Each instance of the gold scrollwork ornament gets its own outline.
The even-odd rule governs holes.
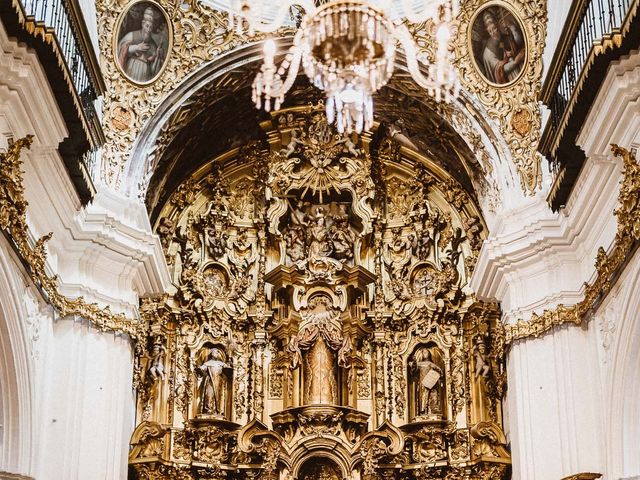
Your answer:
[[[532,195],[541,183],[540,160],[537,150],[541,117],[537,100],[541,88],[542,58],[546,35],[547,6],[545,0],[506,2],[502,0],[495,0],[488,2],[481,0],[472,0],[464,3],[458,18],[458,32],[466,33],[457,36],[454,46],[458,71],[464,88],[475,95],[485,107],[489,116],[496,122],[510,150],[520,176],[522,189],[527,195]],[[502,84],[490,81],[482,74],[474,56],[472,37],[474,23],[489,8],[504,9],[512,14],[519,24],[525,40],[526,58],[519,76]],[[531,114],[529,130],[528,135],[522,135],[523,127],[520,121],[513,121],[512,116],[526,107]],[[527,19],[526,23],[520,19]]]

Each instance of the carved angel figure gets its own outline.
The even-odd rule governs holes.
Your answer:
[[[157,232],[160,237],[162,246],[166,253],[171,241],[175,230],[175,222],[166,217],[162,217],[157,228]]]
[[[228,238],[229,238],[228,233],[220,231],[213,227],[209,227],[206,231],[207,235],[206,244],[208,251],[212,258],[217,260],[221,258],[226,252],[229,246]]]
[[[195,247],[196,241],[191,227],[192,219],[191,214],[187,225],[176,230],[175,237],[180,247],[179,254],[183,265],[183,269],[188,268],[193,268],[198,262],[198,253]]]
[[[482,338],[478,338],[474,347],[475,369],[475,377],[482,377],[486,378],[491,370],[490,364],[488,363],[486,353],[486,346],[484,341]]]
[[[297,203],[295,208],[292,208],[291,219],[291,224],[298,226],[305,226],[305,227],[309,225],[309,217],[305,211],[308,207],[310,203],[299,200]]]
[[[252,241],[249,238],[246,230],[241,230],[238,234],[237,238],[232,242],[232,245],[228,252],[228,257],[232,265],[231,266],[235,276],[240,277],[245,275],[249,268],[255,261],[257,257],[257,252]]]
[[[153,345],[151,353],[151,358],[150,365],[148,371],[154,382],[159,378],[164,379],[165,375],[164,361],[166,353],[166,349],[161,342],[156,341]]]
[[[301,145],[305,144],[303,140],[307,133],[301,132],[299,128],[294,128],[291,132],[290,140],[286,147],[281,149],[280,154],[286,158],[290,157],[295,151],[297,145]]]
[[[345,153],[348,153],[357,158],[361,153],[360,149],[358,149],[354,143],[349,135],[344,135],[341,139],[339,135],[336,135],[336,145],[340,144],[344,144],[344,149]]]
[[[347,217],[337,217],[330,229],[334,252],[333,255],[337,260],[349,260],[353,258],[354,254],[353,250],[355,238],[355,235],[349,225]]]
[[[285,235],[286,253],[290,260],[295,263],[306,258],[306,250],[304,229],[300,226],[296,225],[292,225],[287,231]]]
[[[392,239],[387,246],[386,255],[386,260],[388,264],[390,264],[391,275],[395,277],[394,273],[400,270],[409,262],[411,254],[411,242],[409,238],[402,238],[402,228],[394,228],[392,232]]]
[[[410,234],[408,238],[410,240],[412,248],[412,253],[421,261],[428,259],[433,241],[432,235],[430,229],[425,226],[420,226],[416,230],[416,234]]]

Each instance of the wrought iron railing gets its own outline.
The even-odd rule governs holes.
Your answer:
[[[542,92],[541,99],[550,108],[550,115],[541,144],[541,151],[547,155],[554,152],[572,109],[578,92],[594,58],[608,48],[619,44],[621,35],[624,31],[632,7],[637,7],[638,0],[574,0]],[[561,166],[551,154],[552,166],[556,174]]]
[[[22,11],[24,23],[37,34],[41,34],[45,40],[53,45],[57,55],[61,56],[67,82],[75,95],[79,112],[83,117],[83,123],[91,145],[90,150],[95,152],[104,142],[104,136],[95,107],[94,102],[105,91],[104,83],[85,23],[77,0],[18,0]]]

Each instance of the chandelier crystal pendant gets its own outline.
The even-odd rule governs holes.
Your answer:
[[[258,108],[279,110],[286,93],[293,85],[301,67],[314,85],[326,93],[326,112],[328,121],[335,124],[339,132],[360,132],[373,126],[373,95],[388,82],[394,71],[398,45],[403,49],[407,68],[416,83],[425,89],[435,100],[448,102],[459,94],[459,82],[453,65],[450,45],[452,20],[457,15],[459,7],[458,0],[392,0],[382,1],[340,0],[327,3],[307,0],[270,1],[258,0],[232,0],[227,9],[232,28],[253,32],[273,32],[290,22],[292,7],[304,12],[290,48],[279,66],[275,61],[277,46],[272,38],[264,42],[264,62],[253,83],[253,100]],[[431,57],[424,56],[419,59],[418,47],[407,27],[407,23],[430,22],[435,32]]]

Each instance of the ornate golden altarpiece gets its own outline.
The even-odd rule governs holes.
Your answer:
[[[298,107],[279,112],[261,124],[266,140],[235,148],[212,160],[179,186],[162,209],[156,224],[176,288],[164,298],[144,301],[140,311],[150,326],[147,340],[138,342],[136,352],[137,424],[130,454],[131,476],[143,479],[171,478],[190,479],[255,478],[279,480],[407,478],[502,479],[509,470],[510,460],[501,426],[501,400],[504,392],[503,337],[496,305],[477,302],[467,284],[483,237],[483,223],[471,197],[435,163],[398,146],[386,135],[339,136],[328,126],[321,107]]]

